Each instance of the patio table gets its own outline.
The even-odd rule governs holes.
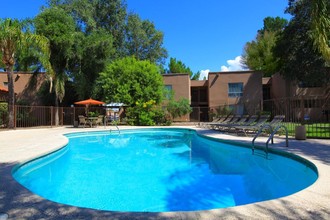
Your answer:
[[[97,126],[96,127],[96,122],[98,118],[99,117],[87,117],[87,123],[89,123],[91,128],[92,126],[93,128],[93,124],[94,124],[96,128]]]

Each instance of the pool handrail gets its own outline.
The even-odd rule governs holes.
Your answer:
[[[265,128],[269,128],[271,135],[273,132],[271,125],[267,124],[266,124],[262,126],[261,126],[258,131],[254,137],[252,141],[252,154],[254,154],[255,146],[255,142],[256,138],[260,135]],[[270,136],[272,141],[272,145],[273,143],[273,136]],[[267,152],[266,154],[268,154]]]
[[[271,132],[266,142],[266,146],[265,151],[266,155],[266,159],[268,159],[268,155],[269,143],[270,139],[272,144],[273,144],[273,140],[274,136],[276,133],[280,128],[284,128],[286,133],[286,147],[288,147],[289,146],[288,141],[288,131],[285,125],[279,125],[273,130],[272,131],[272,127],[268,124],[261,127],[258,132],[255,136],[252,141],[252,154],[254,154],[255,145],[254,143],[256,138],[261,134],[263,129],[267,127],[269,128]]]

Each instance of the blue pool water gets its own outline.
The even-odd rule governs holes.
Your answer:
[[[14,178],[21,184],[33,192],[47,199],[60,203],[103,210],[124,211],[145,211],[154,212],[204,210],[229,207],[277,198],[297,192],[311,185],[317,178],[317,173],[311,169],[312,165],[275,154],[270,154],[268,160],[261,156],[251,154],[251,149],[205,138],[196,134],[194,131],[185,129],[141,129],[123,131],[119,134],[106,132],[77,133],[66,135],[69,139],[68,145],[57,152],[21,165],[13,171]]]

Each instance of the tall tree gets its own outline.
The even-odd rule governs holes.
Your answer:
[[[125,31],[127,16],[127,5],[125,0],[96,0],[95,3],[95,19],[97,28],[101,28],[105,30],[109,31],[112,36],[113,40],[113,45],[119,53],[120,55],[123,53],[124,47]]]
[[[163,45],[163,32],[156,30],[156,29],[153,23],[147,20],[141,20],[137,14],[129,14],[126,29],[126,38],[125,47],[127,56],[134,56],[140,60],[148,60],[154,63],[162,64],[167,56],[167,52]]]
[[[258,30],[258,34],[261,35],[263,35],[266,31],[269,32],[273,32],[277,33],[281,31],[285,28],[288,23],[287,19],[281,18],[277,16],[278,17],[266,17],[263,21],[263,25],[264,25],[262,29]]]
[[[49,44],[47,38],[39,35],[28,32],[23,32],[21,23],[17,20],[8,19],[0,19],[0,47],[2,62],[4,65],[7,72],[8,84],[9,97],[8,104],[8,111],[9,115],[8,128],[13,129],[15,125],[14,124],[14,115],[15,95],[14,91],[13,70],[17,57],[20,52],[29,48],[38,49],[39,53],[37,53],[39,59],[48,72],[51,77],[53,76],[53,71],[49,62],[50,51],[49,50]]]
[[[264,20],[264,27],[259,30],[255,40],[251,41],[252,42],[247,42],[244,48],[244,52],[242,57],[242,61],[243,65],[249,68],[249,69],[262,71],[264,74],[264,76],[270,76],[276,71],[277,67],[277,59],[273,53],[273,49],[276,44],[276,41],[279,33],[284,29],[287,24],[287,20],[279,17],[266,17]]]
[[[256,70],[264,72],[264,76],[270,76],[276,72],[277,66],[277,62],[276,58],[273,54],[273,48],[276,43],[276,33],[272,32],[265,31],[261,36],[261,34],[257,36],[256,40],[246,43],[244,49],[244,53],[242,57],[242,64],[252,70]]]
[[[185,65],[181,60],[177,60],[176,58],[172,58],[171,56],[168,66],[168,73],[179,73],[183,74],[184,73],[188,73],[190,76],[191,78],[193,75],[193,73],[190,68]]]
[[[291,1],[287,10],[293,17],[281,35],[274,49],[275,54],[279,59],[279,71],[287,79],[299,81],[311,86],[320,85],[329,81],[329,73],[328,73],[326,61],[322,55],[318,50],[315,50],[314,42],[311,36],[312,31],[313,33],[311,16],[312,8],[311,2],[306,0],[299,1]]]
[[[54,83],[55,97],[55,107],[59,107],[59,102],[62,102],[65,94],[65,83],[68,79],[67,75],[69,58],[70,60],[73,56],[73,47],[75,31],[75,24],[73,19],[63,9],[56,7],[51,7],[53,8],[48,8],[41,12],[35,19],[35,25],[37,34],[43,35],[49,39],[50,43],[51,57],[50,61],[53,68],[55,72]],[[59,115],[58,108],[56,108],[55,117],[55,124],[58,125],[59,123]]]
[[[104,69],[105,63],[110,61],[116,57],[120,57],[123,52],[124,25],[126,16],[126,6],[124,2],[117,0],[106,1],[102,0],[49,0],[49,7],[60,7],[73,17],[79,34],[75,34],[74,53],[74,57],[69,61],[70,72],[70,76],[73,80],[74,87],[78,94],[78,98],[82,99],[90,97],[93,95],[95,80],[100,72]],[[112,37],[116,35],[116,39]]]
[[[72,77],[74,80],[74,85],[80,99],[88,98],[95,95],[95,90],[99,89],[95,87],[95,81],[98,77],[99,73],[103,71],[105,67],[107,62],[110,62],[113,58],[114,51],[113,44],[113,40],[111,35],[105,31],[101,29],[102,30],[93,30],[89,35],[83,34],[80,35],[78,41],[75,45],[76,54],[75,58],[71,64],[72,73]]]
[[[122,102],[130,106],[135,106],[137,102],[143,103],[152,100],[157,104],[161,103],[163,95],[163,80],[161,75],[157,66],[149,61],[140,61],[133,57],[126,57],[113,62],[106,67],[105,71],[101,73],[97,81],[98,87],[101,89],[104,96],[103,99],[107,102]]]
[[[329,32],[330,26],[330,1],[328,0],[312,0],[311,3],[311,28],[312,28],[311,32],[311,36],[313,40],[313,44],[316,49],[321,53],[323,57],[328,63],[330,66],[330,30]]]
[[[118,57],[122,57],[124,53],[124,48],[125,30],[127,18],[127,6],[125,0],[58,0],[49,0],[48,3],[50,7],[58,6],[62,8],[72,16],[76,22],[78,28],[84,33],[88,34],[96,30],[102,29],[106,31],[112,35],[113,45],[117,52],[115,55]]]
[[[169,73],[189,73],[189,75],[192,75],[193,74],[190,68],[185,65],[181,60],[177,60],[176,58],[172,58],[171,56],[170,61],[168,66],[169,67],[168,72]]]

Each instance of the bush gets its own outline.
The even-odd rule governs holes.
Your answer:
[[[172,100],[170,100],[167,106],[167,110],[173,119],[177,117],[180,117],[184,115],[188,114],[192,112],[192,108],[190,107],[189,100],[185,98],[183,98],[178,101]]]
[[[8,104],[6,103],[0,103],[0,127],[5,125],[8,119]]]
[[[227,115],[228,115],[232,113],[232,111],[229,106],[225,105],[226,106],[219,106],[216,110],[217,114],[216,112],[216,116]]]
[[[167,119],[166,119],[164,110],[158,106],[155,105],[156,102],[154,100],[150,100],[146,102],[136,102],[134,107],[131,107],[127,109],[126,113],[127,119],[127,123],[130,125],[151,126],[158,125],[166,125],[170,124]]]

